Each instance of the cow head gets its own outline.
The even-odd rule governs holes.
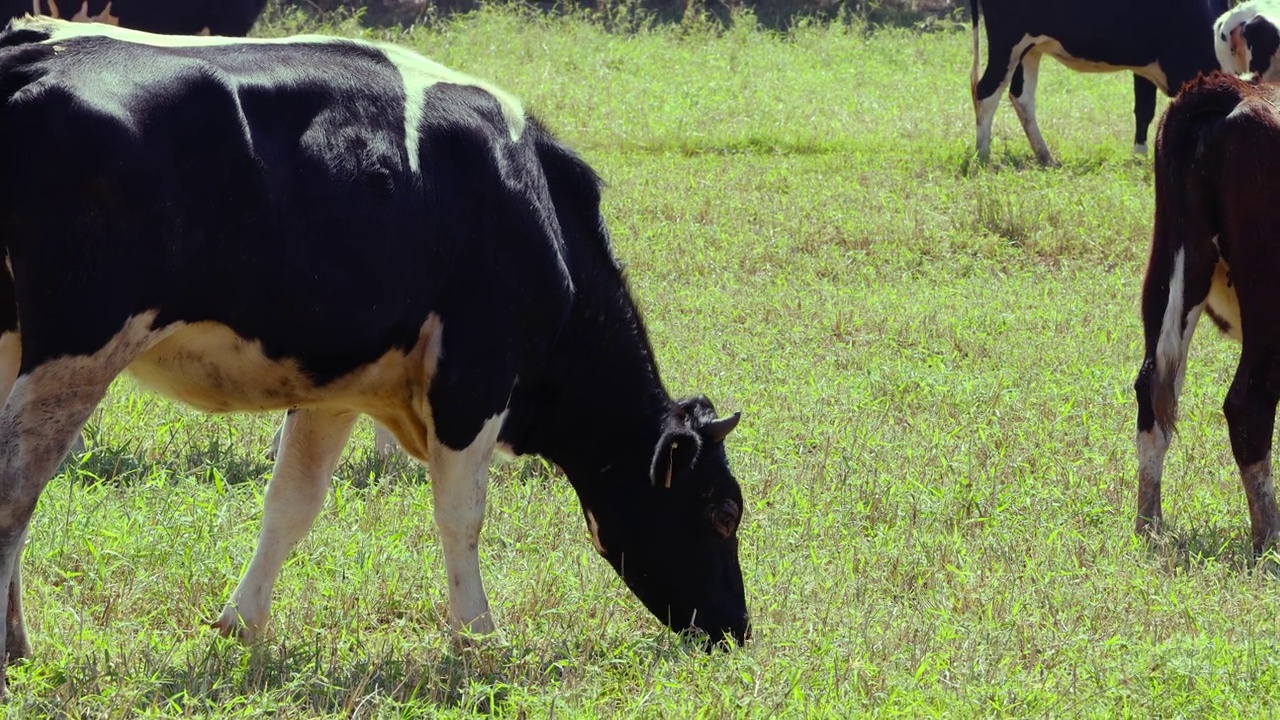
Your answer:
[[[644,477],[632,482],[613,484],[610,492],[583,500],[584,512],[596,551],[606,558],[644,605],[676,632],[701,631],[713,645],[731,636],[739,645],[749,637],[749,623],[738,553],[737,530],[744,512],[741,490],[728,466],[722,441],[738,422],[740,414],[718,419],[709,400],[699,397],[678,402],[669,415]]]

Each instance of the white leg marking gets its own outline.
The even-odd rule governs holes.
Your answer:
[[[1133,153],[1138,155],[1142,155],[1144,156],[1148,154],[1148,146],[1145,144],[1139,144],[1135,143],[1133,147]]]
[[[989,97],[981,98],[977,97],[977,82],[973,86],[977,132],[977,145],[978,157],[984,160],[989,157],[993,123],[1000,96],[1006,91],[1019,62],[1022,53],[1039,42],[1041,39],[1026,35],[1012,50],[1002,82]]]
[[[350,411],[300,410],[289,414],[285,423],[277,462],[266,493],[263,524],[255,553],[245,574],[234,591],[220,618],[212,624],[224,635],[236,634],[243,641],[250,642],[259,637],[269,618],[272,589],[287,555],[309,530],[323,505],[330,484],[331,474],[358,415]]]
[[[1039,161],[1046,165],[1052,165],[1055,161],[1038,127],[1036,116],[1036,91],[1038,80],[1038,73],[1041,55],[1033,50],[1022,59],[1023,75],[1022,95],[1016,97],[1011,96],[1011,100],[1030,144]]]
[[[1136,443],[1140,472],[1143,478],[1150,478],[1158,484],[1162,476],[1163,462],[1170,444],[1170,439],[1166,429],[1162,428],[1157,421],[1151,431],[1137,433]]]
[[[1169,286],[1169,295],[1156,349],[1157,365],[1156,372],[1158,377],[1172,377],[1177,373],[1182,361],[1181,354],[1183,346],[1182,332],[1183,316],[1182,312],[1184,288],[1185,249],[1179,248],[1176,253]]]
[[[488,467],[506,411],[487,421],[470,446],[460,451],[451,450],[433,438],[431,446],[429,467],[435,508],[434,515],[441,537],[449,584],[450,626],[480,633],[492,632],[495,627],[480,576],[478,547],[485,506]]]

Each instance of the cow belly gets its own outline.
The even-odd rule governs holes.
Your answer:
[[[1163,91],[1168,93],[1168,80],[1158,63],[1154,62],[1142,66],[1115,64],[1076,57],[1066,50],[1058,40],[1045,36],[1032,37],[1038,51],[1051,56],[1067,67],[1078,72],[1113,72],[1127,70],[1147,79]]]
[[[1220,259],[1216,266],[1207,302],[1207,313],[1220,330],[1237,341],[1242,339],[1239,305],[1235,289],[1230,282],[1228,265]]]
[[[368,414],[390,428],[408,453],[426,459],[429,413],[425,395],[439,355],[441,326],[434,315],[423,326],[417,343],[407,353],[397,349],[322,386],[317,386],[291,358],[273,359],[264,355],[259,341],[245,339],[221,323],[197,322],[172,331],[133,362],[127,369],[141,382],[163,394],[207,412],[261,411],[298,407],[341,407]]]

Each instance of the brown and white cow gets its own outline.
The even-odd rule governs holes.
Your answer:
[[[1241,342],[1240,360],[1224,404],[1232,448],[1248,499],[1254,551],[1261,552],[1274,544],[1280,531],[1271,462],[1272,436],[1280,384],[1280,244],[1275,240],[1280,222],[1280,88],[1256,80],[1246,81],[1223,72],[1189,82],[1162,119],[1156,145],[1154,230],[1142,296],[1145,357],[1134,386],[1137,399],[1137,452],[1139,464],[1136,530],[1141,533],[1158,531],[1162,519],[1161,484],[1164,458],[1173,435],[1190,343],[1200,316],[1205,315],[1225,333]]]

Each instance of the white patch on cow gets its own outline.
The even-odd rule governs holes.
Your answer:
[[[224,635],[234,635],[247,643],[260,637],[269,619],[272,591],[284,561],[293,548],[310,530],[325,500],[333,471],[358,416],[355,412],[343,410],[300,410],[289,414],[284,427],[276,465],[266,491],[263,524],[253,558],[219,618],[212,625]]]
[[[502,424],[507,414],[505,410],[486,421],[480,432],[466,449],[454,451],[433,437],[429,467],[434,504],[434,514],[445,558],[449,589],[449,620],[451,627],[478,633],[492,632],[495,627],[480,575],[478,548],[484,513],[488,474],[488,468]]]
[[[1176,373],[1181,363],[1183,321],[1185,250],[1180,247],[1175,254],[1174,267],[1169,280],[1169,294],[1158,340],[1156,354],[1158,375],[1168,377]]]
[[[1151,431],[1138,431],[1136,439],[1136,443],[1140,474],[1143,479],[1151,480],[1158,484],[1162,476],[1163,464],[1171,439],[1168,429],[1161,427],[1157,422]]]
[[[411,168],[415,173],[419,171],[418,143],[426,90],[434,84],[444,83],[475,86],[492,95],[499,103],[512,141],[517,141],[524,131],[525,117],[523,106],[515,97],[489,83],[448,68],[407,49],[392,44],[377,44],[387,57],[400,71],[405,87],[405,108],[406,144]]]
[[[196,33],[197,36],[201,36],[206,37],[211,35],[211,29],[207,26],[202,29]]]
[[[1235,289],[1230,280],[1230,269],[1226,262],[1219,259],[1215,269],[1208,296],[1208,305],[1212,314],[1227,324],[1226,335],[1238,341],[1242,341],[1242,328],[1239,303]]]
[[[398,69],[404,82],[406,146],[410,168],[415,173],[420,172],[419,135],[426,89],[438,83],[468,85],[484,90],[499,102],[511,140],[518,140],[525,128],[525,113],[520,101],[507,92],[488,82],[446,67],[405,48],[391,44],[320,35],[301,35],[282,38],[251,38],[243,37],[159,35],[109,25],[92,23],[72,23],[45,17],[25,17],[14,20],[12,26],[19,29],[31,29],[51,33],[46,43],[55,43],[78,37],[103,36],[126,42],[158,47],[212,47],[225,45],[341,43],[357,44],[377,49]]]
[[[1022,93],[1017,96],[1011,96],[1011,100],[1028,139],[1039,161],[1049,166],[1054,163],[1054,159],[1040,131],[1036,117],[1036,93],[1040,60],[1040,53],[1034,49],[1023,58],[1023,80]]]
[[[430,416],[427,393],[439,357],[443,329],[438,317],[433,314],[423,323],[417,343],[407,352],[395,349],[341,377],[318,387],[292,358],[274,359],[266,356],[259,341],[242,338],[225,325],[206,321],[172,327],[166,338],[150,347],[129,366],[127,370],[147,386],[199,409],[212,412],[280,410],[292,407],[338,407],[368,414],[387,428],[407,453],[425,462],[429,456],[427,423]]]

